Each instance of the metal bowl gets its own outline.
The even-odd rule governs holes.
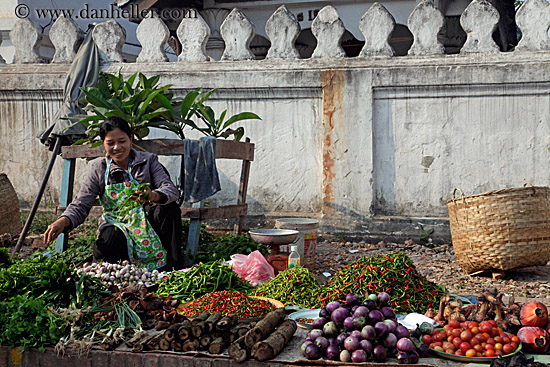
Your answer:
[[[249,233],[251,237],[255,242],[268,245],[283,245],[293,243],[297,239],[300,232],[296,230],[282,229],[258,229],[254,230],[250,230]]]

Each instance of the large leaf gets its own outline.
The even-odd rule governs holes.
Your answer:
[[[224,119],[227,112],[227,110],[224,110],[221,114],[217,121],[216,122],[216,128],[218,131],[221,130],[221,127]]]
[[[160,78],[160,75],[157,75],[152,77],[147,80],[147,88],[155,88],[155,87],[158,82]]]
[[[214,112],[211,107],[202,105],[203,104],[199,104],[198,107],[201,116],[209,126],[213,129],[215,129],[216,123],[215,116]]]
[[[191,107],[195,102],[195,101],[202,91],[202,89],[197,89],[193,91],[188,93],[184,98],[180,105],[181,109],[180,113],[183,119],[190,117],[188,113]]]
[[[231,117],[227,120],[223,126],[223,130],[224,129],[228,127],[232,124],[238,121],[246,120],[251,119],[255,119],[262,120],[259,116],[254,113],[250,112],[242,112]]]
[[[97,107],[109,108],[110,109],[114,107],[109,104],[109,103],[107,99],[101,93],[98,88],[92,87],[81,87],[82,92],[84,93],[86,102],[87,102]]]

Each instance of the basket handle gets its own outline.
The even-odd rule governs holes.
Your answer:
[[[457,187],[453,189],[452,200],[454,205],[455,215],[455,219],[458,225],[458,217],[456,211],[457,211],[456,207],[456,203],[455,203],[457,199],[456,196],[456,192],[459,191],[461,195],[461,197],[460,197],[462,200],[464,205],[466,205],[465,195],[464,194],[462,190],[458,187]],[[468,223],[468,215],[467,211],[465,211],[466,217],[466,223]]]
[[[536,190],[534,185],[528,182],[525,182],[523,186],[524,188],[527,187],[528,184],[533,190],[533,195],[536,195]]]

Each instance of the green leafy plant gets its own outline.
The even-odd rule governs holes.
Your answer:
[[[199,131],[205,135],[220,138],[226,138],[233,136],[236,141],[240,140],[244,135],[244,127],[239,127],[235,129],[230,126],[239,121],[254,119],[261,120],[259,116],[251,112],[241,112],[226,119],[227,109],[225,110],[216,118],[213,109],[209,106],[203,103],[218,89],[213,89],[203,94],[201,87],[187,94],[181,102],[176,110],[175,123],[171,124],[167,124],[159,127],[172,131],[177,134],[180,138],[184,139],[183,132],[184,127],[188,126]],[[193,120],[193,116],[199,118],[202,122],[204,126],[202,127]]]
[[[167,91],[172,85],[158,86],[160,76],[158,75],[148,78],[142,73],[135,73],[125,81],[120,71],[114,74],[100,73],[97,87],[85,87],[81,88],[85,95],[84,102],[88,103],[84,109],[93,114],[82,116],[75,116],[79,119],[76,123],[83,124],[86,128],[87,137],[76,142],[75,144],[91,143],[92,146],[99,146],[99,128],[102,121],[109,117],[116,116],[122,118],[128,122],[134,136],[139,140],[148,135],[151,127],[161,127],[171,126],[174,114],[172,103],[173,93]]]
[[[43,300],[29,298],[23,295],[18,295],[9,300],[5,300],[0,302],[0,337],[0,344],[7,346],[17,346],[23,349],[36,347],[43,352],[45,346],[54,345],[65,334],[66,326],[65,322],[63,318],[50,312]]]

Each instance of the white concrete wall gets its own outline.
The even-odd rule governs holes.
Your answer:
[[[117,63],[103,66],[104,71],[114,72],[120,69],[126,76],[138,71],[151,75],[160,74],[160,84],[171,84],[178,98],[194,88],[220,88],[210,101],[217,113],[227,108],[229,114],[252,110],[264,120],[243,122],[247,135],[256,145],[256,158],[252,165],[249,189],[250,215],[289,215],[318,216],[324,229],[331,232],[346,231],[369,235],[382,227],[373,228],[375,222],[394,223],[398,218],[412,229],[422,217],[438,218],[432,224],[444,223],[447,216],[446,201],[457,186],[467,194],[508,187],[517,187],[527,183],[550,186],[550,51],[529,48],[525,50],[505,53],[466,50],[458,55],[428,54],[423,56],[247,60],[212,62]],[[48,125],[59,104],[65,74],[70,65],[28,64],[0,66],[0,136],[5,137],[0,149],[0,170],[8,174],[24,206],[29,206],[36,194],[50,153],[34,137]],[[209,200],[211,205],[234,203],[240,168],[237,162],[219,161],[223,191]],[[45,205],[57,203],[62,165],[58,162],[47,189]],[[175,177],[179,168],[179,161],[163,159]],[[81,161],[77,171],[77,184],[87,168]],[[398,224],[388,229],[396,236],[403,234]],[[171,137],[156,130],[150,137]],[[189,138],[200,136],[190,132]]]

